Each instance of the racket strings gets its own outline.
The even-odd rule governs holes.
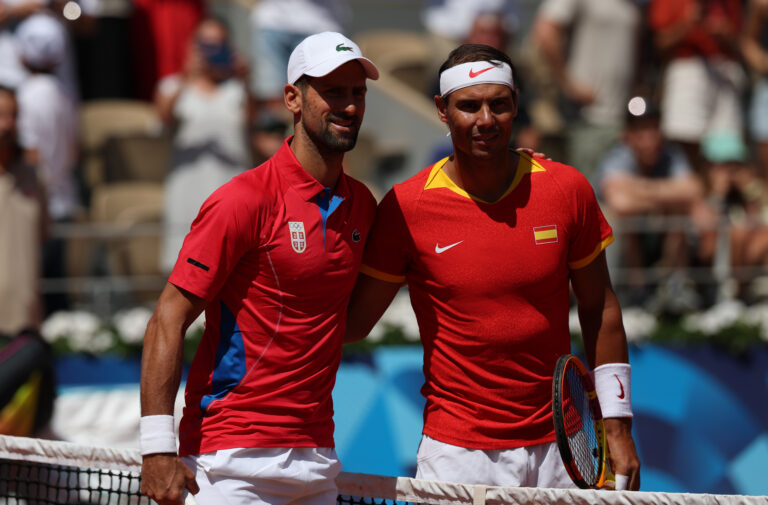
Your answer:
[[[600,476],[601,449],[594,423],[595,421],[591,408],[590,401],[578,372],[574,368],[570,367],[566,370],[563,404],[564,423],[568,434],[568,443],[575,464],[584,481],[591,486],[596,484]]]

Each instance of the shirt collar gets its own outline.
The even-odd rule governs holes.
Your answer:
[[[290,148],[290,143],[294,136],[289,136],[284,142],[273,158],[273,160],[277,165],[280,174],[305,201],[310,201],[326,188],[305,170],[301,165]],[[344,197],[348,195],[350,186],[346,175],[343,171],[338,181],[335,190],[331,193]]]

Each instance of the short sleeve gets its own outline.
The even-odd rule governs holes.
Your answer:
[[[175,266],[170,275],[169,282],[208,301],[213,300],[243,255],[249,250],[258,244],[260,213],[254,207],[254,203],[245,198],[237,198],[237,192],[231,191],[231,182],[216,191],[204,202],[184,241]]]
[[[599,206],[592,187],[582,175],[578,173],[578,176],[573,178],[573,186],[571,194],[573,199],[571,204],[574,212],[573,230],[570,234],[570,239],[568,255],[568,265],[570,269],[578,269],[589,265],[613,240],[613,233]]]
[[[365,274],[384,281],[396,283],[401,283],[405,282],[409,253],[412,249],[412,243],[407,230],[407,226],[402,209],[395,190],[391,189],[385,196],[379,204],[371,231],[366,246],[361,272]]]

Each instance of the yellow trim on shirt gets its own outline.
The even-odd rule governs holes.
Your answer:
[[[460,187],[444,172],[443,168],[449,159],[449,156],[435,163],[428,177],[424,188],[425,190],[432,189],[445,188],[467,198],[480,202],[489,204],[498,202],[502,200],[512,192],[519,184],[523,177],[527,174],[547,171],[541,164],[531,157],[524,153],[518,151],[519,160],[514,178],[510,185],[501,197],[494,202],[489,202],[474,196],[470,194]]]
[[[573,270],[580,269],[588,265],[609,245],[614,241],[614,237],[611,233],[611,235],[599,243],[595,250],[589,255],[585,258],[572,262],[568,264],[569,268]]]
[[[359,272],[379,280],[383,281],[398,284],[403,284],[406,280],[405,276],[394,275],[385,273],[361,263]]]

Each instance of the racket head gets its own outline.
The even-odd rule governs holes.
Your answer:
[[[569,354],[560,357],[557,361],[553,378],[553,418],[557,445],[566,469],[573,482],[579,487],[585,489],[594,489],[606,487],[607,463],[607,447],[605,429],[599,403],[593,381],[586,367],[578,357]]]

